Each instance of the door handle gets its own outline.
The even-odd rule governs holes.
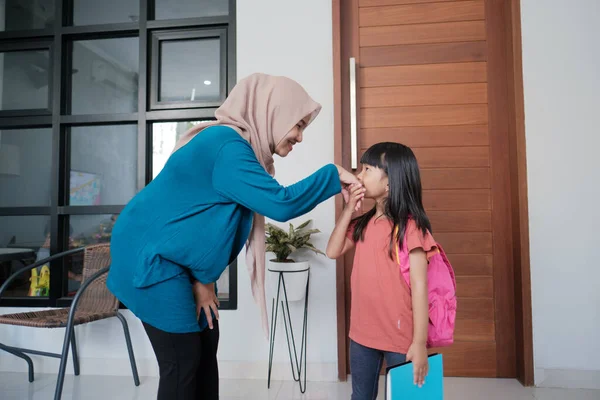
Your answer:
[[[349,60],[350,100],[350,130],[351,160],[351,168],[355,171],[358,167],[358,150],[357,129],[358,131],[357,122],[357,99],[356,76],[356,59],[352,56]]]

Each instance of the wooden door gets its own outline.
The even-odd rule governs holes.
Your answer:
[[[435,238],[443,245],[456,271],[459,302],[454,346],[440,350],[445,356],[446,374],[450,376],[493,377],[516,377],[514,277],[509,142],[509,103],[506,50],[509,31],[504,22],[510,10],[505,0],[453,1],[449,0],[340,0],[340,46],[334,49],[334,57],[341,60],[339,77],[336,81],[336,100],[341,106],[335,109],[341,122],[340,137],[336,139],[336,158],[349,168],[353,150],[359,157],[372,144],[383,141],[401,142],[413,148],[421,167],[425,206],[432,223]],[[349,288],[352,254],[338,261],[338,328],[343,327],[346,339],[349,326],[350,292]],[[356,113],[358,132],[355,151],[351,139],[350,57],[356,58]],[[348,342],[339,343],[340,356],[347,357]]]

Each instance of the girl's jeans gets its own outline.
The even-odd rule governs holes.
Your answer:
[[[383,360],[385,359],[387,366],[394,366],[406,362],[406,355],[402,354],[377,350],[363,346],[351,340],[350,347],[350,363],[352,378],[352,393],[351,400],[373,400],[377,399],[379,378]]]

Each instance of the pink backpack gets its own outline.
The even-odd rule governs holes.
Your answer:
[[[427,342],[427,347],[441,347],[450,346],[453,342],[457,304],[455,275],[452,267],[442,247],[436,242],[437,251],[429,260],[428,271],[427,275],[428,281],[429,319],[429,324]],[[410,274],[409,253],[407,250],[407,240],[405,235],[402,250],[396,245],[396,257],[402,274],[409,288],[410,288]]]

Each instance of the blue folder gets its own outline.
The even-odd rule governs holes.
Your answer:
[[[413,371],[413,366],[411,362],[404,363],[396,366],[388,367],[386,371],[386,400],[443,400],[444,389],[443,388],[443,358],[441,354],[433,354],[429,356],[429,371],[424,384],[421,388],[414,384]]]

